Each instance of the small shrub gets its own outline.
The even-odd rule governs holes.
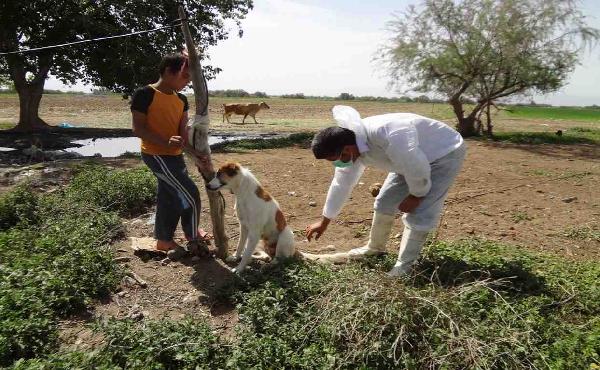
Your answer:
[[[581,240],[593,241],[600,242],[600,228],[596,225],[586,225],[584,226],[574,227],[567,230],[563,235],[566,237]]]
[[[564,131],[562,136],[557,135],[553,132],[495,132],[493,139],[499,141],[505,141],[518,144],[587,144],[596,145],[600,144],[600,129],[575,128]]]
[[[0,197],[0,232],[18,224],[33,224],[37,223],[36,209],[38,201],[38,197],[27,184],[18,186],[18,187]]]
[[[533,219],[533,218],[523,211],[513,211],[511,214],[511,218],[513,222],[518,223],[522,221],[529,221]]]
[[[104,296],[114,287],[120,278],[120,273],[113,261],[113,255],[107,245],[122,233],[122,227],[118,212],[122,214],[139,212],[149,203],[154,191],[153,176],[141,170],[117,171],[87,165],[79,169],[71,184],[63,191],[58,191],[50,195],[38,195],[26,186],[0,196],[0,206],[3,228],[0,232],[0,366],[9,365],[17,359],[43,356],[56,350],[58,346],[57,323],[59,317],[74,313],[85,307],[92,299]]]
[[[143,212],[154,202],[156,195],[156,180],[154,176],[147,168],[143,167],[131,170],[112,170],[102,166],[92,164],[81,167],[66,190],[68,196],[77,201],[90,202],[109,211],[116,211],[122,216],[134,216]]]
[[[103,333],[107,344],[97,351],[88,353],[74,352],[63,354],[55,354],[46,359],[21,360],[14,365],[14,369],[68,369],[72,368],[133,369],[188,369],[192,370],[225,368],[227,358],[224,354],[226,350],[225,343],[220,343],[208,325],[190,320],[184,320],[179,322],[169,321],[160,321],[145,323],[136,323],[128,320],[118,321],[112,320],[98,327]]]
[[[218,144],[213,147],[214,151],[223,151],[256,150],[271,149],[289,147],[296,145],[300,145],[309,147],[314,135],[313,133],[305,132],[301,133],[295,133],[285,137],[270,139],[248,139],[240,140]]]

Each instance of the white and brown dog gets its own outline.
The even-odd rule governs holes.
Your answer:
[[[250,261],[259,241],[263,240],[265,250],[270,257],[275,259],[286,257],[291,257],[295,255],[294,236],[292,230],[287,224],[284,216],[277,202],[261,185],[254,175],[247,169],[236,163],[228,163],[220,167],[214,179],[207,184],[208,190],[229,189],[235,196],[236,200],[235,209],[240,225],[240,236],[234,260],[240,262],[232,271],[238,274],[242,272]]]

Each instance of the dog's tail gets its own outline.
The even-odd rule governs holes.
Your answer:
[[[347,264],[350,260],[348,253],[344,252],[337,253],[323,254],[315,254],[304,252],[298,251],[298,257],[304,260],[313,261],[318,263],[329,264]]]

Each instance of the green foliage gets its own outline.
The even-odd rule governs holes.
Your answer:
[[[561,136],[557,135],[553,132],[498,132],[494,133],[493,140],[504,141],[520,144],[583,144],[600,145],[600,129],[568,129],[570,130],[565,130]]]
[[[294,93],[292,94],[284,94],[280,96],[281,98],[298,99],[304,99],[306,98],[304,94],[302,93]]]
[[[114,1],[109,6],[93,3],[70,1],[53,2],[51,6],[44,2],[34,2],[23,8],[20,1],[8,0],[0,3],[0,42],[6,50],[16,50],[70,42],[89,38],[121,34],[154,28],[158,25],[167,25],[178,19],[177,2],[146,1],[142,2]],[[173,46],[182,44],[180,32],[175,29],[149,33],[140,36],[124,38],[57,49],[50,54],[46,52],[5,57],[0,57],[0,75],[7,75],[10,68],[24,67],[25,72],[37,73],[47,67],[51,69],[51,73],[63,82],[72,83],[79,79],[91,84],[108,88],[115,91],[130,93],[135,88],[157,78],[157,66],[161,56],[174,51]],[[238,25],[252,7],[252,0],[219,0],[208,3],[197,1],[186,1],[186,10],[192,35],[202,50],[228,37],[228,28],[224,26],[225,20],[232,20]],[[205,65],[207,76],[212,77],[220,69]],[[14,76],[19,79],[25,76]]]
[[[556,369],[589,368],[598,362],[600,351],[600,289],[597,282],[600,277],[600,264],[596,261],[580,263],[534,254],[512,247],[479,240],[468,240],[455,243],[438,243],[427,248],[413,278],[400,280],[386,278],[382,273],[394,263],[393,258],[374,259],[335,270],[329,267],[290,261],[259,271],[253,269],[221,290],[219,300],[237,304],[240,320],[234,337],[217,337],[202,323],[190,321],[135,324],[128,322],[114,322],[105,327],[106,345],[89,354],[73,353],[21,363],[18,368],[65,368],[90,363],[107,368],[190,368],[194,366],[231,369],[250,368],[288,368],[292,369],[341,368],[385,369],[390,368],[549,368]]]
[[[241,369],[284,368],[295,369],[340,368],[346,369],[433,368],[462,369],[467,368],[506,369],[522,368],[587,369],[598,365],[600,354],[600,261],[578,262],[570,261],[484,240],[472,239],[456,242],[438,242],[426,248],[413,277],[399,280],[387,278],[384,274],[394,263],[393,256],[371,259],[339,268],[290,260],[258,270],[252,269],[223,287],[215,298],[221,303],[237,305],[239,320],[234,335],[215,332],[205,323],[191,320],[151,322],[111,321],[98,327],[105,339],[104,344],[90,352],[53,353],[44,358],[22,360],[13,365],[15,369],[113,368],[152,369]],[[42,305],[40,299],[15,299],[8,313],[23,312],[10,320],[11,330],[26,330],[27,348],[36,348],[37,355],[55,350],[56,341],[52,324],[55,312],[65,312],[65,305],[53,299]],[[12,261],[8,267],[45,262],[45,270],[41,268],[33,274],[20,274],[15,281],[32,279],[53,269],[46,256],[38,260],[32,256],[57,250],[49,244],[29,255],[0,255],[2,261]],[[11,245],[26,246],[38,230],[11,228]],[[9,298],[43,285],[39,279],[37,285],[24,284],[21,290],[9,289]],[[91,291],[91,280],[80,290]],[[59,264],[61,271],[75,268]],[[96,268],[93,275],[102,275],[101,269]],[[42,333],[49,336],[49,340],[42,339]],[[69,248],[83,250],[83,246]]]
[[[179,21],[178,6],[184,5],[191,34],[200,50],[205,50],[228,37],[229,29],[225,24],[231,21],[235,23],[241,36],[240,22],[252,8],[252,0],[214,0],[207,2],[196,0],[182,2],[157,0],[143,1],[114,0],[107,4],[101,2],[65,0],[32,2],[25,6],[18,0],[3,0],[0,4],[0,43],[3,51],[15,51],[69,43],[89,39],[127,34],[169,26],[174,27],[122,38],[116,38],[35,52],[0,56],[0,76],[10,75],[19,94],[20,100],[34,102],[22,106],[27,112],[21,112],[19,125],[21,129],[32,131],[45,122],[38,118],[39,96],[50,73],[65,84],[72,85],[79,81],[98,87],[103,87],[122,94],[125,98],[137,88],[158,79],[158,66],[162,57],[178,51],[182,44],[181,32],[175,24]],[[220,73],[220,68],[207,64],[203,64],[204,75],[209,79]],[[207,53],[199,53],[200,58],[208,59]]]
[[[36,223],[38,218],[36,214],[36,209],[38,201],[38,195],[31,191],[31,190],[27,184],[16,187],[13,191],[11,191],[0,198],[0,231],[3,231],[20,223]]]
[[[283,138],[267,139],[250,139],[238,140],[231,142],[225,142],[221,144],[214,145],[213,147],[215,151],[224,151],[257,150],[281,148],[297,145],[302,145],[306,147],[309,147],[314,134],[309,132],[302,132],[300,133],[295,133]]]
[[[571,228],[566,231],[563,235],[566,237],[581,240],[593,241],[600,242],[600,226],[595,224],[590,225],[585,225]]]
[[[528,221],[532,220],[532,217],[527,214],[526,212],[522,211],[513,211],[511,214],[511,220],[512,218],[513,222],[518,223],[522,221]]]
[[[532,92],[537,93],[553,92],[563,86],[578,63],[582,47],[600,39],[600,30],[590,27],[576,0],[540,0],[518,1],[490,0],[455,1],[451,0],[429,0],[421,2],[421,6],[411,8],[388,24],[395,36],[379,52],[393,83],[404,88],[408,84],[413,91],[437,93],[447,97],[454,109],[461,126],[461,133],[474,133],[474,120],[480,111],[490,102],[504,97]],[[462,104],[466,100],[478,102],[466,116]]]
[[[122,233],[122,226],[118,213],[130,214],[141,211],[143,202],[154,197],[154,188],[150,189],[146,184],[151,178],[140,170],[124,171],[110,171],[97,166],[88,165],[81,168],[67,189],[48,195],[38,195],[25,185],[0,196],[0,220],[3,226],[0,232],[0,366],[9,364],[16,359],[40,356],[54,351],[58,348],[57,321],[59,317],[74,313],[85,307],[91,299],[106,295],[116,284],[120,275],[112,259],[112,253],[107,245]],[[115,186],[125,194],[126,198],[119,198],[113,191]]]
[[[512,118],[544,119],[555,120],[563,120],[600,122],[600,110],[593,108],[565,107],[555,107],[521,106],[516,107],[511,107],[507,114]],[[583,128],[575,128],[571,130],[578,130],[582,132],[589,129]]]
[[[130,321],[113,321],[101,325],[98,329],[102,330],[107,344],[98,351],[88,353],[78,352],[51,355],[48,359],[21,360],[14,365],[13,369],[68,369],[72,368],[133,369],[145,370],[150,369],[216,369],[225,367],[226,351],[208,325],[190,320],[184,320],[179,322],[169,321],[161,321],[146,323],[137,323]]]
[[[91,164],[82,166],[79,170],[78,174],[71,182],[66,190],[67,195],[77,201],[86,201],[91,202],[104,209],[117,212],[122,216],[135,216],[147,209],[154,201],[156,194],[156,180],[154,175],[145,167],[129,170],[112,170],[103,166]]]

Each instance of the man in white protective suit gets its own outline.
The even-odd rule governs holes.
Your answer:
[[[327,196],[321,220],[306,227],[306,235],[309,241],[314,236],[318,239],[327,228],[330,222],[338,216],[345,202],[368,165],[390,172],[387,177],[374,203],[374,212],[368,245],[348,251],[350,258],[358,259],[364,256],[386,254],[386,244],[390,235],[396,212],[401,211],[404,228],[397,262],[388,275],[401,276],[408,274],[420,254],[429,232],[436,228],[448,191],[461,168],[466,152],[466,146],[460,134],[444,123],[412,113],[395,113],[373,116],[362,119],[356,110],[347,106],[334,106],[333,114],[338,126],[324,129],[315,136],[312,143],[314,158],[330,160],[336,168]]]

